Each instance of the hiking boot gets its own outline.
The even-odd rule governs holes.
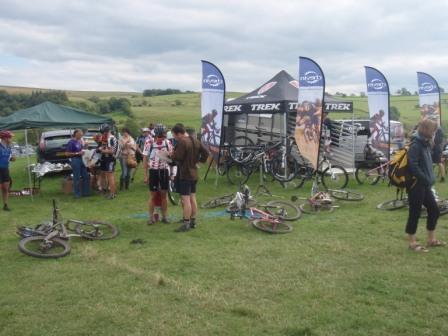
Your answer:
[[[182,225],[177,229],[173,231],[177,232],[186,232],[190,230],[190,225],[189,221],[184,221]]]
[[[112,199],[116,198],[116,194],[110,194],[106,196],[106,199],[110,200],[114,200]]]
[[[195,218],[191,218],[190,221],[190,227],[191,229],[195,229],[196,227],[196,220]]]
[[[441,183],[444,183],[445,181],[445,177],[441,177],[440,180]]]
[[[168,219],[164,217],[165,218],[162,218],[161,222],[165,224],[170,224],[170,223],[169,219]]]
[[[151,218],[147,221],[147,225],[153,225],[157,222],[153,219],[155,218]]]
[[[11,210],[6,203],[5,205],[4,203],[3,210],[6,211],[11,211]]]

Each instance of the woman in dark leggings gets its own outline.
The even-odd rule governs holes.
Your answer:
[[[431,146],[433,137],[437,128],[437,123],[429,119],[425,119],[418,124],[417,133],[413,138],[408,151],[408,163],[410,174],[416,178],[416,183],[408,188],[409,212],[406,228],[406,232],[408,236],[409,244],[410,249],[417,252],[428,252],[427,248],[417,243],[416,236],[417,226],[423,204],[426,208],[428,214],[427,219],[427,237],[428,235],[427,247],[436,247],[445,245],[445,243],[436,239],[435,230],[439,214],[439,209],[431,188],[435,181],[435,177],[433,171],[431,153]]]

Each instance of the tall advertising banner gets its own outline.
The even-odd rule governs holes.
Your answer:
[[[421,72],[417,72],[419,99],[420,112],[421,114],[421,119],[430,118],[438,122],[440,127],[441,121],[440,90],[437,81],[433,77],[428,74]]]
[[[325,89],[325,79],[322,70],[318,64],[309,58],[303,57],[299,57],[298,65],[299,79],[298,101],[296,122],[295,135],[295,139],[301,155],[310,162],[313,168],[317,171],[319,156],[323,106],[323,101]]]
[[[201,107],[201,141],[215,160],[217,163],[219,155],[219,149],[221,142],[221,132],[223,121],[223,113],[225,94],[225,83],[224,78],[220,70],[212,63],[202,60],[202,84]]]
[[[370,124],[370,129],[372,145],[375,148],[383,152],[388,159],[390,156],[390,138],[389,134],[390,128],[390,116],[389,109],[390,105],[389,100],[389,86],[385,77],[381,72],[374,68],[366,66],[365,68],[366,74],[366,78]]]

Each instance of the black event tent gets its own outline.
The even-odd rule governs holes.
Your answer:
[[[235,138],[243,135],[250,138],[255,142],[261,136],[266,140],[271,140],[289,134],[294,134],[298,93],[298,81],[285,71],[283,70],[261,86],[251,92],[233,100],[229,100],[225,103],[224,110],[225,142],[233,143]],[[329,95],[325,95],[324,102],[324,110],[330,112],[353,112],[353,102],[341,101]]]
[[[248,113],[252,114],[296,112],[298,95],[298,81],[285,71],[282,70],[272,78],[264,84],[251,92],[233,100],[228,100],[225,104],[224,110],[225,114],[240,113]],[[342,101],[325,94],[324,103],[324,110],[330,112],[353,112],[353,102]]]

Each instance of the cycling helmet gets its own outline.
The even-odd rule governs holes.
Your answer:
[[[154,128],[154,134],[156,137],[159,136],[163,136],[165,134],[166,130],[165,126],[162,124],[157,124]]]
[[[106,124],[102,124],[100,127],[100,131],[101,133],[105,133],[110,131],[110,125],[105,123]]]
[[[11,138],[15,135],[11,132],[6,130],[2,131],[0,131],[0,139],[4,139]]]

